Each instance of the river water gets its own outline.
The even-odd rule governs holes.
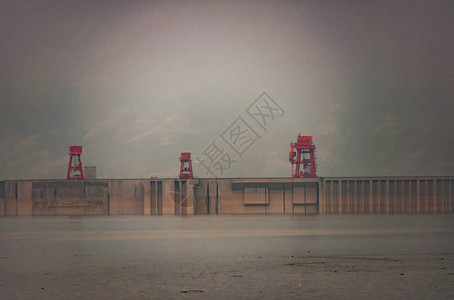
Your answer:
[[[445,215],[326,215],[304,216],[236,215],[180,217],[170,216],[29,217],[0,217],[0,290],[2,299],[116,299],[120,298],[167,299],[182,298],[217,299],[379,299],[392,298],[415,299],[454,299],[454,216]]]

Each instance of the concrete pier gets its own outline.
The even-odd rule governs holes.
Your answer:
[[[173,178],[148,180],[144,179],[72,180],[14,180],[0,181],[0,216],[78,215],[194,215],[217,214],[381,214],[408,213],[452,213],[454,204],[454,177],[325,177],[312,179],[298,178],[236,178],[214,179],[206,178],[186,180],[180,180]]]

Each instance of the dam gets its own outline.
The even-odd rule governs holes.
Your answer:
[[[328,177],[306,178],[205,178],[181,179],[176,178],[69,180],[10,180],[0,181],[0,216],[42,216],[65,215],[184,215],[247,214],[406,214],[431,213],[452,213],[454,206],[454,176],[436,176],[420,177],[410,176],[408,177]]]

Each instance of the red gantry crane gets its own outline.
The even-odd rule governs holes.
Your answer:
[[[186,153],[181,153],[180,162],[181,162],[180,169],[180,173],[179,178],[182,179],[192,179],[193,177],[192,162],[191,157],[191,153],[185,152]]]
[[[84,180],[84,175],[83,171],[81,158],[82,150],[82,146],[78,146],[74,145],[69,147],[69,153],[70,157],[68,169],[67,174],[67,180],[74,180],[78,179],[80,180]]]
[[[289,153],[289,160],[292,165],[292,176],[296,178],[301,177],[313,178],[317,177],[316,172],[316,163],[315,150],[316,148],[312,141],[312,136],[303,136],[299,134],[296,143],[290,142],[291,150]]]

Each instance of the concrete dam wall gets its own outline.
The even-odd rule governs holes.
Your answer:
[[[300,178],[247,178],[213,179],[208,178],[184,180],[172,179],[122,179],[100,180],[16,180],[0,181],[0,216],[84,215],[195,215],[218,214],[360,214],[374,213],[378,214],[399,213],[452,213],[454,206],[454,177],[368,177],[362,178],[325,177],[312,179]]]
[[[319,205],[320,213],[326,214],[331,213],[335,214],[346,213],[452,213],[454,204],[453,198],[454,186],[452,177],[392,177],[376,178],[373,177],[369,178],[322,178],[320,182],[320,188],[322,192]]]

